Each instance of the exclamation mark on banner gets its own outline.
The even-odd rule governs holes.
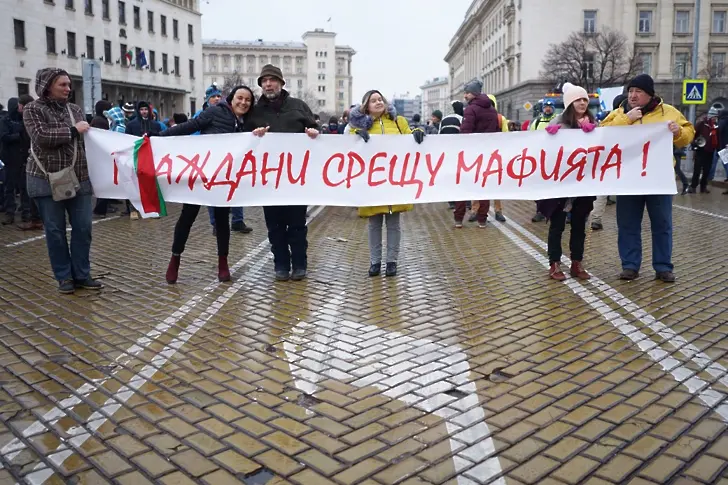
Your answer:
[[[646,170],[647,166],[648,154],[650,143],[648,140],[643,146],[642,170],[641,174],[644,178],[647,174]]]
[[[113,156],[113,181],[114,185],[118,185],[118,166],[114,151],[110,154]]]

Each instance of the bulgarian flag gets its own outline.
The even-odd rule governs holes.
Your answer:
[[[126,52],[125,56],[127,60],[128,65],[129,64],[132,62],[133,58],[133,53],[131,49],[130,49]]]
[[[131,198],[129,199],[143,217],[150,217],[167,216],[167,211],[166,204],[156,176],[156,169],[153,156],[152,145],[149,137],[145,136],[136,141],[132,151],[133,167],[136,180],[138,187],[139,199]]]

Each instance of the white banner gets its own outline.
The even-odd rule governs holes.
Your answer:
[[[151,137],[145,167],[154,167],[160,192],[166,202],[180,202],[211,206],[309,205],[362,206],[486,199],[523,200],[583,196],[641,194],[674,194],[676,190],[673,168],[672,136],[665,123],[599,128],[588,134],[578,130],[562,130],[553,136],[544,131],[463,135],[431,135],[418,146],[411,136],[372,136],[367,144],[358,136],[322,135],[313,140],[302,134],[267,134],[259,139],[248,133],[181,137]],[[92,129],[85,137],[90,174],[96,195],[105,198],[139,199],[139,182],[136,178],[133,145],[139,138],[111,132]]]

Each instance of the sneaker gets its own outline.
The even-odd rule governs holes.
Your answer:
[[[594,231],[598,231],[603,229],[603,224],[600,222],[592,222],[591,225],[591,229]]]
[[[130,220],[138,220],[140,217],[140,213],[137,211],[132,211],[130,214]]]
[[[385,276],[390,277],[395,276],[397,272],[397,263],[395,262],[386,262]]]
[[[546,219],[546,217],[542,214],[538,212],[532,217],[531,221],[535,223],[545,221]]]
[[[710,194],[710,190],[706,187],[707,188],[702,188],[700,189],[700,193]]]
[[[104,286],[102,283],[89,277],[85,280],[81,281],[74,281],[73,283],[76,288],[80,288],[90,290],[101,290]]]
[[[631,269],[625,269],[620,273],[619,278],[622,280],[631,281],[636,279],[639,275],[638,271]]]
[[[682,191],[681,190],[681,195],[686,195],[688,192],[689,187],[688,185],[684,185]]]
[[[457,229],[461,229],[463,228],[463,224],[462,221],[456,221],[454,227]]]
[[[655,280],[656,279],[662,281],[662,282],[671,283],[675,282],[676,279],[674,273],[671,271],[663,271],[661,272],[656,272]]]
[[[72,280],[64,280],[59,283],[58,292],[62,294],[72,294],[75,292],[75,288],[74,283]]]
[[[294,281],[300,281],[304,279],[305,279],[307,273],[306,269],[298,268],[299,269],[294,269],[291,275],[291,279]]]
[[[288,281],[290,278],[290,272],[287,270],[276,270],[275,273],[275,279],[278,281]]]
[[[553,279],[558,281],[562,281],[566,280],[566,276],[562,270],[559,262],[551,263],[549,270],[549,276]]]
[[[478,228],[483,229],[487,227],[487,222],[484,222],[480,223],[479,221],[478,226]]]
[[[506,222],[506,218],[501,214],[503,213],[499,211],[495,213],[495,217],[496,221],[503,223]]]
[[[231,231],[244,233],[246,234],[252,232],[253,229],[245,224],[244,222],[236,222],[231,224]]]
[[[372,263],[369,268],[368,273],[369,277],[375,277],[380,275],[381,271],[381,262],[379,263]]]

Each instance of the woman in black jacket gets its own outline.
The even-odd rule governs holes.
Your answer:
[[[245,86],[241,85],[232,89],[226,100],[204,110],[199,116],[181,124],[176,125],[162,132],[159,136],[170,136],[191,135],[199,131],[203,135],[212,134],[236,133],[250,130],[244,129],[246,116],[252,108],[255,100],[252,90]],[[182,211],[175,227],[172,254],[166,274],[166,280],[170,285],[177,281],[181,255],[184,250],[192,226],[200,210],[200,206],[192,204],[183,204]],[[230,272],[227,259],[229,248],[230,235],[229,216],[229,207],[215,207],[215,222],[218,253],[218,279],[222,282],[231,280]]]

